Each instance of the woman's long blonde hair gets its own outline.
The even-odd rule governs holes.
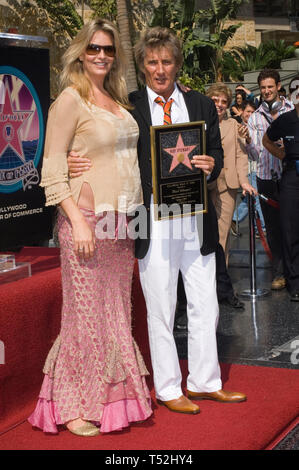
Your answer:
[[[83,65],[79,58],[85,51],[93,36],[98,31],[102,31],[110,35],[116,50],[114,61],[111,69],[105,78],[104,83],[105,88],[114,100],[126,108],[130,108],[128,99],[127,88],[125,79],[126,63],[125,54],[120,42],[119,34],[114,24],[107,20],[98,18],[84,25],[72,41],[69,47],[64,54],[62,58],[63,64],[63,68],[60,80],[62,89],[68,86],[74,86],[80,95],[85,101],[89,101],[91,97],[91,83],[87,76],[84,74]]]

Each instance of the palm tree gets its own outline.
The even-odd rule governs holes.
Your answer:
[[[236,31],[241,25],[241,23],[227,26],[226,21],[230,19],[235,19],[239,8],[246,0],[211,0],[209,3],[209,8],[201,9],[197,9],[194,0],[162,0],[158,8],[156,8],[152,25],[161,25],[170,27],[175,30],[182,40],[183,46],[184,61],[183,70],[185,74],[193,78],[198,76],[209,75],[213,81],[219,81],[223,80],[222,66],[224,47],[229,39],[232,38]]]
[[[266,65],[271,68],[280,68],[280,64],[282,60],[292,58],[294,55],[295,46],[291,45],[288,46],[285,41],[286,40],[280,40],[276,41],[274,40],[270,40],[264,43],[263,44],[263,45],[265,52],[272,51],[273,51],[274,56],[273,61]]]
[[[284,40],[276,41],[271,40],[261,44],[257,47],[248,44],[243,47],[236,47],[229,51],[225,51],[223,55],[223,67],[225,80],[233,79],[234,80],[242,80],[244,72],[263,69],[264,68],[280,68],[281,60],[290,58],[293,56],[294,46],[287,46]]]
[[[249,0],[228,0],[224,2],[223,0],[211,0],[210,8],[199,10],[196,13],[195,18],[200,25],[208,24],[210,28],[210,35],[209,39],[198,42],[203,46],[208,46],[209,50],[213,52],[211,59],[212,65],[214,71],[215,81],[223,81],[223,63],[224,47],[229,39],[232,38],[237,30],[241,25],[241,23],[228,26],[225,25],[227,20],[236,18],[239,7]]]
[[[36,0],[37,6],[44,9],[47,13],[50,20],[54,26],[59,25],[61,29],[67,33],[70,38],[73,38],[77,32],[83,25],[83,19],[76,10],[76,6],[81,2],[74,4],[69,1],[65,0],[61,1],[57,0]],[[24,4],[25,6],[30,5],[30,1]]]
[[[263,69],[263,68],[268,67],[271,62],[274,59],[275,55],[273,50],[265,50],[262,44],[257,47],[248,44],[243,47],[236,47],[229,51],[225,51],[223,55],[223,68],[225,72],[224,75],[226,80],[243,80],[243,76],[244,72]]]
[[[128,92],[130,92],[138,89],[137,82],[136,71],[134,62],[132,45],[131,41],[129,23],[127,5],[126,0],[117,0],[117,20],[120,33],[120,38],[128,61],[127,82]]]

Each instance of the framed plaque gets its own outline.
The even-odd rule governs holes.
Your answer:
[[[206,177],[203,171],[195,167],[191,162],[193,155],[206,154],[205,125],[205,121],[196,121],[198,122],[159,126],[151,126],[150,130],[151,136],[151,152],[153,187],[153,196],[155,207],[155,220],[159,220],[185,216],[190,215],[207,212],[207,186]]]

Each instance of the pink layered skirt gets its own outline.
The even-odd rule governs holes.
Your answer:
[[[58,215],[58,230],[61,253],[61,262],[63,297],[61,328],[60,333],[49,353],[44,366],[44,379],[36,408],[29,418],[30,423],[46,432],[58,433],[58,426],[80,417],[97,424],[102,432],[109,432],[122,429],[133,422],[146,420],[152,413],[150,395],[145,378],[148,373],[137,345],[132,337],[131,328],[131,291],[134,262],[134,242],[128,238],[116,239],[97,239],[95,256],[87,261],[82,261],[74,254],[71,225],[66,217]],[[89,223],[94,229],[100,218],[91,211],[82,210]]]

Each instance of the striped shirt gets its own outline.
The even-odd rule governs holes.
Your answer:
[[[271,170],[277,173],[279,178],[281,174],[281,161],[275,157],[263,146],[262,141],[264,135],[266,131],[273,119],[269,111],[265,110],[261,104],[258,109],[251,115],[248,121],[248,126],[251,139],[251,144],[247,144],[247,149],[250,159],[257,161],[257,175],[260,179],[271,180],[272,178]],[[281,97],[282,106],[278,113],[280,115],[294,108],[293,103]]]

